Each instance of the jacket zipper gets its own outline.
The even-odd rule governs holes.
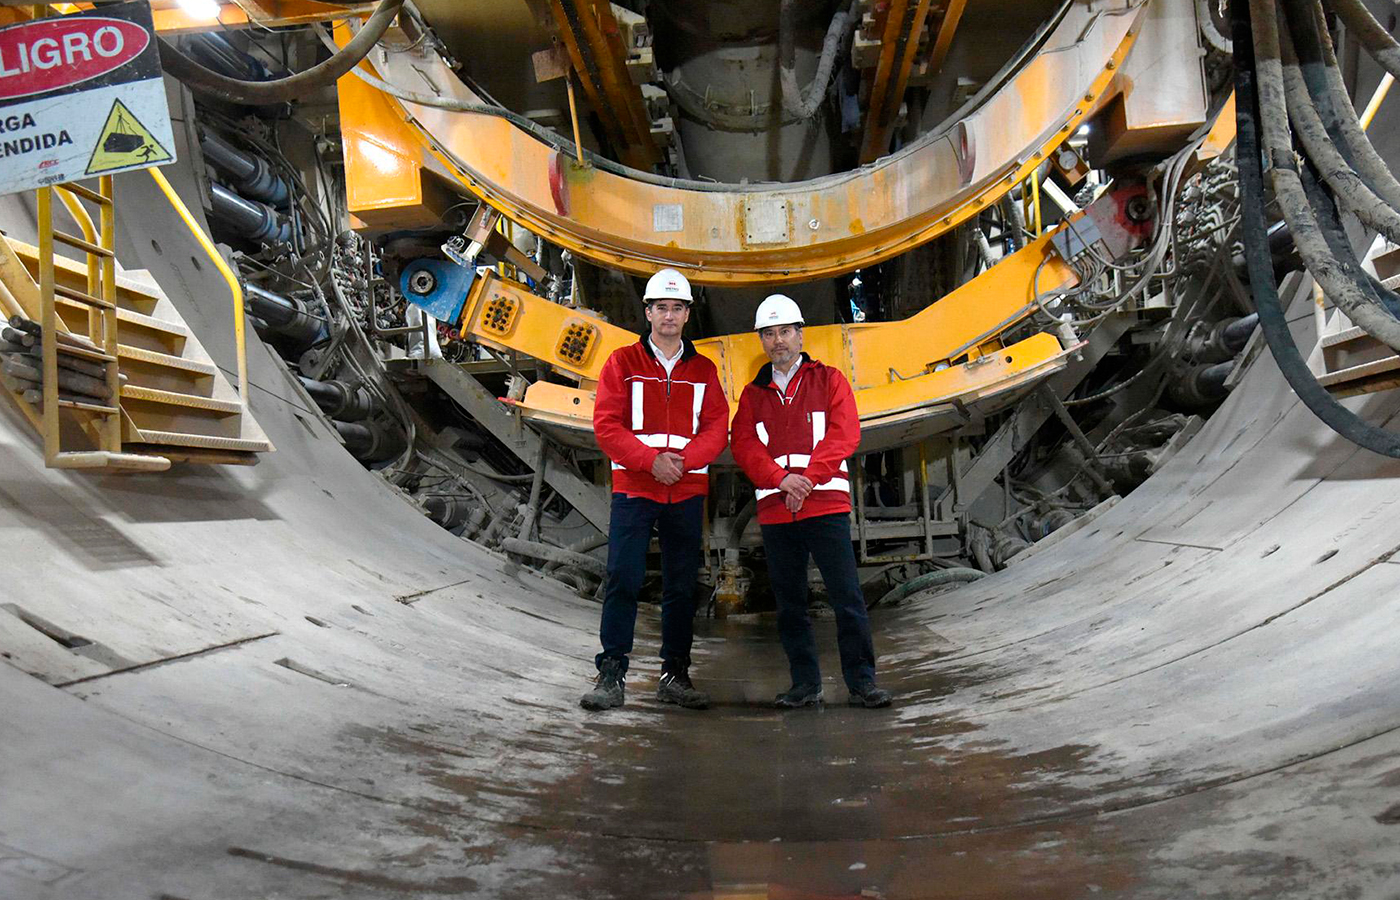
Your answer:
[[[672,375],[671,371],[667,370],[665,371],[666,379],[665,422],[666,446],[666,451],[670,451],[669,444],[669,436],[671,433],[670,421],[671,417],[671,397]],[[673,502],[673,485],[667,485],[667,504]],[[658,359],[657,364],[665,370]],[[678,364],[679,360],[675,363]]]
[[[795,403],[796,393],[800,389],[801,379],[801,365],[799,365],[799,371],[793,374],[797,381],[793,388],[791,400],[786,397],[785,391],[777,388],[777,385],[770,381],[770,387],[778,394],[780,402],[780,412],[786,420],[786,410],[790,403]],[[791,520],[794,523],[798,521],[798,517],[796,512],[790,512]],[[786,507],[786,501],[784,500],[785,509]]]

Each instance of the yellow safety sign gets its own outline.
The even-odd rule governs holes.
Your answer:
[[[91,155],[85,174],[89,176],[134,166],[152,165],[172,160],[172,155],[140,121],[120,99],[115,99]]]

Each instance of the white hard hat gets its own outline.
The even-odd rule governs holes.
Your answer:
[[[644,294],[644,302],[660,299],[672,299],[681,300],[688,304],[693,302],[691,287],[685,276],[675,269],[669,268],[663,268],[651,277],[647,283]]]
[[[764,299],[758,307],[756,312],[754,330],[759,331],[770,326],[791,325],[805,325],[804,319],[798,304],[788,296],[780,294],[773,294]]]

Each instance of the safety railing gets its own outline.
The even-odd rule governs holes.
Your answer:
[[[247,373],[246,324],[243,289],[239,280],[161,171],[154,167],[146,170],[165,196],[167,200],[227,283],[232,296],[239,396],[245,415],[249,409],[249,382]]]

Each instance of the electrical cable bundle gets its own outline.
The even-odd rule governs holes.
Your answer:
[[[1039,275],[1052,256],[1046,255],[1037,268],[1033,282],[1036,302],[1043,314],[1055,321],[1061,321],[1062,312],[1050,308],[1053,301],[1060,301],[1060,307],[1071,306],[1080,313],[1069,320],[1071,325],[1082,328],[1095,324],[1118,310],[1145,290],[1153,279],[1168,277],[1175,273],[1175,264],[1165,272],[1162,266],[1176,242],[1175,231],[1176,206],[1185,173],[1207,133],[1203,128],[1187,145],[1160,164],[1162,175],[1159,210],[1151,242],[1127,263],[1107,259],[1090,243],[1079,238],[1086,251],[1066,262],[1075,273],[1078,279],[1074,286],[1042,292],[1039,287]],[[1105,291],[1100,285],[1101,278],[1111,271],[1131,280],[1130,287],[1121,291]],[[1068,227],[1079,236],[1073,221],[1066,219]]]

